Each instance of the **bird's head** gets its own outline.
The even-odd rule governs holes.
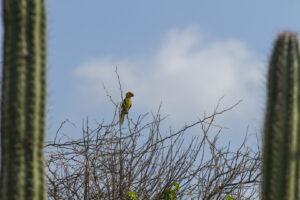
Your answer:
[[[126,97],[129,98],[133,97],[135,95],[131,92],[129,91],[126,93]]]

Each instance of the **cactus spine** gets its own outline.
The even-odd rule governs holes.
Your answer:
[[[4,28],[3,61],[2,92],[1,123],[1,177],[0,200],[41,200],[46,199],[46,193],[44,177],[43,148],[45,132],[46,70],[46,17],[44,0],[3,0],[3,16]]]
[[[300,192],[299,188],[300,184],[300,168],[299,164],[300,131],[299,127],[300,123],[300,109],[300,85],[299,52],[299,46],[296,34],[288,32],[281,33],[275,43],[269,67],[267,88],[268,90],[266,115],[265,119],[264,134],[263,170],[262,200],[296,200],[300,199]]]

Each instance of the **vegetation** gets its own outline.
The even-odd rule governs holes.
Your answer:
[[[3,68],[1,119],[1,189],[0,199],[5,200],[41,200],[46,199],[46,191],[45,186],[43,152],[45,132],[45,126],[46,72],[46,37],[45,6],[43,0],[3,0],[4,33]]]
[[[46,78],[46,17],[44,0],[3,0],[4,33],[2,86],[1,99],[1,157],[0,200],[45,200],[48,192],[48,198],[55,200],[61,199],[88,200],[95,199],[116,200],[137,200],[146,199],[156,200],[201,199],[205,200],[214,199],[219,200],[251,199],[258,198],[260,178],[261,157],[259,149],[252,149],[246,145],[246,139],[236,150],[232,150],[229,145],[218,143],[224,127],[214,123],[217,117],[234,108],[237,104],[224,109],[219,109],[220,101],[212,114],[202,118],[177,130],[162,128],[164,120],[159,111],[152,115],[149,123],[149,114],[143,114],[134,120],[129,117],[127,108],[121,121],[122,125],[126,114],[126,127],[119,124],[119,114],[122,107],[108,95],[115,106],[114,118],[109,122],[97,122],[92,125],[88,119],[83,122],[81,137],[72,139],[61,134],[61,130],[69,121],[63,122],[53,141],[44,144],[45,132]],[[295,33],[285,32],[280,34],[275,43],[269,67],[267,106],[264,129],[262,196],[262,200],[300,200],[300,161],[299,157],[300,147],[299,123],[300,115],[300,52],[298,39]],[[44,146],[47,158],[44,164]],[[47,172],[45,177],[44,171],[45,165]],[[191,139],[186,139],[187,133]],[[46,180],[49,190],[45,185]]]
[[[116,100],[112,100],[116,107],[113,118],[109,123],[99,122],[92,123],[87,119],[83,121],[82,137],[72,139],[65,135],[63,130],[69,126],[75,126],[67,120],[62,124],[53,141],[49,141],[46,146],[48,189],[49,199],[72,199],[76,200],[95,199],[113,200],[118,199],[160,200],[191,199],[217,199],[224,200],[230,193],[235,199],[254,198],[258,196],[260,169],[260,154],[258,149],[252,149],[246,145],[246,138],[239,148],[233,150],[229,144],[220,144],[219,139],[222,135],[223,127],[214,123],[216,118],[235,107],[235,105],[220,110],[220,101],[212,114],[202,118],[177,130],[165,129],[164,119],[161,115],[159,110],[151,116],[147,114],[141,115],[134,120],[129,117],[122,127],[119,123],[119,112],[120,106]]]
[[[287,32],[281,33],[275,43],[270,64],[268,78],[268,86],[267,109],[264,132],[263,176],[262,194],[263,200],[293,200],[300,199],[300,192],[299,188],[300,182],[300,165],[299,154],[300,146],[299,141],[300,137],[299,120],[300,103],[299,99],[300,85],[300,59],[298,39],[295,33]]]

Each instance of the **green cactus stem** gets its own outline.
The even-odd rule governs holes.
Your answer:
[[[268,91],[267,98],[267,104],[264,129],[263,166],[262,200],[296,200],[300,199],[299,190],[300,183],[299,174],[300,170],[299,165],[299,140],[300,138],[299,133],[300,118],[299,114],[300,104],[300,91],[299,46],[298,39],[295,33],[287,32],[283,32],[278,37],[275,43],[269,67],[267,87]]]
[[[0,200],[46,200],[46,190],[44,178],[44,171],[43,150],[45,134],[46,76],[46,21],[45,4],[44,0],[3,0],[4,37],[3,54],[2,94],[1,121],[1,177]]]

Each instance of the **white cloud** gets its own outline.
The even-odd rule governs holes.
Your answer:
[[[224,104],[229,105],[243,98],[243,102],[239,107],[235,118],[242,118],[245,120],[260,120],[261,116],[256,117],[258,112],[262,115],[262,96],[264,76],[265,72],[262,61],[242,41],[229,39],[224,41],[207,41],[207,37],[196,28],[194,27],[185,29],[175,29],[167,33],[162,43],[155,53],[145,58],[139,58],[128,60],[125,59],[119,60],[101,57],[85,63],[75,69],[74,73],[78,81],[78,85],[82,97],[89,107],[85,109],[93,109],[108,105],[109,103],[102,88],[102,81],[115,98],[119,98],[118,93],[118,85],[114,74],[115,66],[118,66],[118,70],[123,84],[124,90],[131,90],[135,92],[134,103],[134,108],[137,111],[154,111],[162,101],[165,114],[169,114],[173,122],[182,122],[189,121],[198,117],[205,111],[210,112],[215,105],[217,101],[221,96],[225,95],[225,99]]]

